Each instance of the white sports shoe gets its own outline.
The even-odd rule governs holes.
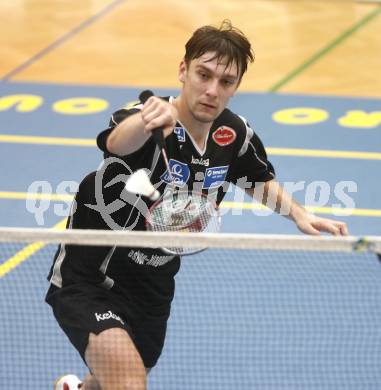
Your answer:
[[[54,390],[77,390],[81,388],[83,383],[80,380],[77,376],[73,375],[66,375],[57,379],[55,383]]]

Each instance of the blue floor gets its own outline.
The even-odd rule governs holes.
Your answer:
[[[378,325],[381,320],[381,267],[374,256],[363,254],[348,255],[288,253],[225,252],[208,251],[184,261],[177,279],[177,292],[169,325],[167,342],[161,360],[150,376],[150,390],[248,389],[376,390],[380,388],[381,329]],[[46,278],[55,248],[46,247],[0,280],[0,389],[23,389],[26,383],[32,388],[49,389],[56,376],[66,372],[84,373],[85,367],[57,326],[43,298],[48,285]],[[231,108],[247,118],[267,147],[319,149],[378,153],[381,140],[380,125],[367,128],[349,127],[340,120],[353,110],[368,112],[379,110],[381,100],[271,94],[243,93],[232,99]],[[23,112],[21,106],[8,108],[5,100],[0,100],[0,135],[38,136],[93,139],[107,126],[110,113],[138,97],[138,89],[27,83],[1,83],[3,99],[12,95],[32,95],[43,98],[40,104],[33,96]],[[341,207],[348,201],[357,209],[381,210],[379,160],[326,158],[270,155],[281,183],[301,183],[303,190],[295,193],[295,198],[302,203],[323,207]],[[28,192],[33,187],[45,192],[70,194],[86,173],[97,168],[102,159],[101,152],[94,147],[60,146],[0,142],[1,192]],[[62,219],[56,206],[69,207],[63,202],[47,202],[38,221],[24,199],[11,199],[4,196],[0,199],[0,226],[52,227]],[[277,215],[260,216],[246,209],[241,217],[228,212],[223,221],[223,232],[282,233],[298,233],[291,222]],[[297,107],[317,108],[326,112],[328,118],[318,123],[294,125],[277,122],[272,115],[278,111]],[[342,217],[330,216],[347,222],[352,235],[381,235],[381,217],[354,216]],[[109,107],[98,112],[84,114],[55,112],[64,99],[79,98],[99,99],[98,103],[107,102]],[[0,264],[6,261],[22,247],[1,246]],[[326,200],[314,190],[306,200],[306,192],[320,185],[329,186],[329,195]],[[337,182],[350,182],[345,198],[335,193]],[[177,91],[155,90],[156,94],[167,95]],[[87,107],[80,105],[73,107],[78,111]],[[234,199],[232,193],[226,199]]]

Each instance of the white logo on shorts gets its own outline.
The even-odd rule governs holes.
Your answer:
[[[109,319],[114,319],[120,322],[124,325],[124,321],[118,316],[115,314],[110,310],[108,312],[101,314],[95,313],[95,316],[98,322],[101,321]]]

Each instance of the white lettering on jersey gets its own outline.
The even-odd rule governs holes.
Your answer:
[[[173,259],[174,259],[174,256],[162,256],[156,255],[148,256],[142,252],[141,251],[129,250],[131,251],[127,255],[136,263],[141,265],[143,264],[150,265],[156,267],[162,266],[164,265]]]
[[[194,164],[196,164],[208,167],[210,162],[209,158],[207,159],[199,158],[201,159],[196,158],[193,156],[192,155],[192,159],[191,163]]]
[[[124,321],[118,316],[115,314],[110,310],[108,312],[101,314],[95,313],[95,316],[97,320],[97,322],[105,320],[112,319],[116,320],[120,322],[124,325]]]

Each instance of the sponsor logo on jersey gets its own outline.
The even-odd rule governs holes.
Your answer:
[[[96,313],[95,314],[95,315],[97,322],[103,321],[104,320],[113,319],[118,321],[124,325],[124,322],[118,315],[114,314],[110,309],[108,312],[100,314]]]
[[[190,174],[190,170],[187,164],[181,162],[174,159],[170,159],[169,162],[169,166],[171,173],[171,175],[174,181],[174,184],[179,187],[184,187],[188,180],[189,180]],[[170,184],[171,182],[171,178],[167,170],[165,173],[160,176],[160,179],[164,182]]]
[[[154,267],[158,267],[162,266],[166,264],[170,261],[174,259],[174,256],[158,255],[154,254],[149,256],[146,254],[138,250],[130,250],[129,254],[128,255],[134,262],[141,265],[146,264],[144,265],[149,265]]]
[[[191,163],[194,164],[205,166],[209,166],[210,161],[208,157],[208,159],[203,159],[202,157],[200,158],[196,158],[193,156],[192,155],[192,159]]]
[[[221,186],[224,182],[226,177],[229,166],[222,166],[218,167],[213,167],[206,169],[205,176],[203,184],[203,188],[206,189],[213,188]]]
[[[226,146],[234,142],[236,138],[236,132],[231,128],[226,126],[222,126],[213,132],[212,137],[215,142],[216,143],[220,146]]]
[[[185,129],[182,127],[175,127],[174,130],[173,130],[176,135],[179,142],[185,142],[186,140],[185,133]]]

